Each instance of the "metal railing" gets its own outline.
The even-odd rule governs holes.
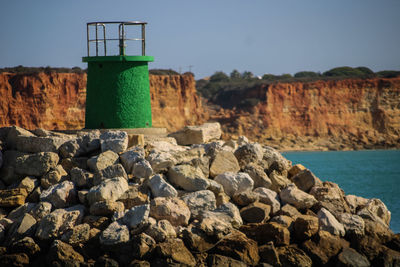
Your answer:
[[[142,53],[142,56],[145,56],[145,26],[148,22],[134,21],[116,21],[114,22],[91,22],[87,23],[87,48],[88,58],[90,55],[90,43],[94,42],[96,47],[96,56],[100,55],[99,54],[99,43],[103,43],[104,51],[104,56],[107,56],[107,41],[119,41],[119,55],[124,56],[125,54],[125,48],[126,46],[125,41],[141,41],[142,45],[141,49]],[[125,26],[130,26],[133,25],[141,25],[141,38],[125,38]],[[118,38],[106,38],[106,24],[119,24],[118,29]],[[91,39],[89,34],[91,26],[95,28],[95,39]],[[103,31],[103,38],[99,38],[99,27],[101,27]]]

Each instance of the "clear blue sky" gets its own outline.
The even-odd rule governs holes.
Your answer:
[[[188,66],[193,65],[192,70],[199,79],[220,70],[229,73],[234,69],[251,71],[258,76],[267,73],[279,74],[286,73],[293,74],[301,70],[324,71],[337,66],[366,66],[375,71],[390,69],[400,70],[400,0],[394,0],[253,0],[203,0],[199,1],[187,0],[113,0],[0,0],[0,67],[24,66],[87,67],[80,59],[86,54],[86,22],[93,21],[122,20],[142,20],[149,23],[147,30],[147,55],[154,56],[155,62],[150,64],[150,68],[171,68],[188,72]]]

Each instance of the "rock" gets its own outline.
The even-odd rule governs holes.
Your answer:
[[[63,242],[59,240],[55,240],[52,244],[47,255],[47,261],[48,265],[60,264],[63,265],[69,264],[73,266],[72,264],[77,264],[79,267],[79,263],[83,263],[84,259],[82,255],[75,251],[72,246]]]
[[[279,256],[273,242],[271,242],[273,241],[269,242],[265,245],[259,246],[259,250],[260,262],[267,263],[273,266],[281,266],[281,264],[279,260]]]
[[[9,245],[18,240],[24,238],[22,237],[31,236],[35,233],[36,227],[36,223],[37,223],[33,216],[27,213],[23,217],[20,221],[15,222],[8,231],[7,236],[7,240],[5,244]]]
[[[51,186],[66,180],[68,174],[67,173],[63,168],[62,165],[58,165],[54,168],[53,168],[42,177],[40,181],[41,185],[44,189],[48,189]]]
[[[76,157],[82,154],[84,154],[83,153],[82,149],[81,149],[77,139],[71,139],[73,140],[69,140],[63,143],[59,148],[60,153],[63,158],[69,158]]]
[[[128,180],[128,177],[125,171],[125,170],[121,164],[116,164],[109,166],[95,173],[93,179],[93,185],[98,185],[104,181],[111,178],[122,177]]]
[[[25,237],[19,240],[18,240],[11,245],[10,248],[9,248],[12,253],[24,253],[28,255],[28,256],[32,256],[36,254],[40,251],[40,248],[31,237]]]
[[[139,186],[135,185],[129,185],[129,189],[123,193],[123,194],[118,200],[124,204],[125,209],[129,209],[135,206],[141,205],[149,203],[149,201],[147,193],[142,190]]]
[[[104,246],[115,246],[129,241],[129,232],[128,227],[117,222],[113,222],[102,232],[99,238],[100,244]]]
[[[211,177],[214,177],[218,175],[226,172],[230,172],[237,173],[240,169],[239,164],[235,156],[232,152],[228,151],[219,151],[215,156],[210,166],[210,171],[209,173]]]
[[[321,208],[318,213],[318,217],[321,231],[322,230],[324,230],[334,235],[344,236],[345,234],[345,230],[342,224],[338,222],[336,218],[326,209],[325,208]]]
[[[246,267],[247,265],[246,263],[233,259],[233,258],[220,255],[216,254],[212,254],[214,255],[209,255],[206,260],[209,267],[210,266],[223,266],[242,267]]]
[[[318,218],[313,216],[307,215],[301,215],[296,218],[296,219],[293,225],[294,233],[297,240],[302,241],[309,239],[318,232],[319,228],[319,223]]]
[[[323,185],[317,185],[312,188],[309,193],[315,197],[319,201],[319,205],[325,208],[329,211],[336,216],[341,213],[349,213],[350,210],[345,200],[344,195],[345,197],[343,190],[339,188],[337,184],[330,182],[323,182]]]
[[[83,222],[89,224],[90,227],[102,230],[105,230],[108,226],[109,225],[111,220],[109,218],[102,216],[98,216],[88,215],[83,218]]]
[[[142,234],[136,235],[132,238],[133,240],[132,244],[133,244],[132,252],[135,258],[142,258],[146,257],[146,255],[150,254],[154,248],[156,244],[156,241],[150,236],[144,233],[140,233]]]
[[[284,215],[279,215],[277,216],[273,216],[275,217],[271,218],[270,222],[274,222],[278,223],[287,228],[291,231],[293,228],[294,219],[288,216]]]
[[[0,169],[2,167],[3,163],[3,158],[1,150],[0,152]]]
[[[277,251],[279,255],[279,259],[283,267],[284,266],[294,266],[311,267],[312,265],[312,261],[309,256],[295,245],[289,245],[291,246],[283,247],[279,247],[278,246]]]
[[[0,207],[6,207],[4,208],[10,207],[14,207],[18,206],[23,205],[28,194],[27,193],[26,189],[22,188],[15,188],[17,189],[12,189],[0,190]]]
[[[236,193],[251,190],[253,189],[254,183],[253,181],[247,173],[237,173],[237,174],[229,172],[227,172],[217,176],[214,180],[222,185],[226,194],[231,197]]]
[[[153,170],[150,163],[146,160],[144,159],[140,159],[140,160],[133,164],[132,170],[132,174],[136,177],[139,178],[143,178],[147,179],[148,178],[153,174]]]
[[[159,197],[176,197],[178,194],[174,187],[168,183],[164,180],[161,174],[156,174],[148,180],[148,185],[154,197],[154,198]]]
[[[263,222],[269,220],[269,215],[271,210],[271,206],[259,202],[255,202],[245,207],[240,210],[240,214],[243,220],[249,223],[258,223]]]
[[[166,152],[164,153],[150,153],[146,158],[149,162],[152,168],[154,173],[159,173],[167,171],[169,168],[175,165],[176,161],[172,155],[171,153]]]
[[[206,143],[212,140],[216,140],[220,139],[221,135],[221,127],[219,123],[206,123],[200,126],[187,126],[183,129],[177,132],[171,134],[168,136],[174,137],[179,145],[184,145],[201,144]]]
[[[94,172],[98,172],[103,169],[110,166],[118,163],[119,156],[115,153],[112,151],[108,150],[108,151],[103,152],[96,156],[92,157],[87,160],[87,166]]]
[[[13,221],[20,221],[25,214],[28,213],[29,213],[35,208],[36,204],[34,203],[26,203],[14,209],[8,214],[7,219],[9,219]]]
[[[1,255],[0,258],[0,266],[19,266],[28,266],[30,262],[29,261],[29,257],[24,253],[17,253],[15,254],[9,254]]]
[[[230,201],[230,197],[228,196],[223,192],[222,193],[218,193],[215,195],[216,199],[216,203],[217,207],[218,207],[224,204],[229,202]]]
[[[351,248],[344,248],[342,252],[337,256],[337,265],[335,266],[358,267],[368,267],[371,265],[370,264],[366,257],[360,254],[355,250]]]
[[[16,173],[16,160],[17,158],[29,154],[21,152],[12,150],[5,150],[7,151],[3,151],[3,165],[1,169],[0,170],[0,177],[3,182],[7,185],[11,185],[11,184],[19,182],[19,181],[26,176],[23,175],[19,175],[21,174]]]
[[[29,136],[25,136],[21,135],[16,137],[16,147],[18,151],[25,152],[35,153],[42,152],[52,152],[57,153],[60,146],[71,137],[66,136],[62,137],[51,136],[45,137]]]
[[[207,178],[205,178],[201,170],[190,165],[179,165],[171,168],[168,172],[168,180],[176,186],[178,186],[187,191],[193,191],[204,190],[208,188],[210,184]]]
[[[116,212],[120,212],[124,211],[124,206],[122,202],[116,201],[117,202],[111,201],[101,201],[93,203],[90,207],[90,213],[91,215],[104,216],[110,216]]]
[[[272,181],[270,179],[264,171],[263,167],[260,166],[254,163],[250,163],[244,167],[243,172],[247,173],[253,179],[255,188],[261,187],[268,188],[272,185]]]
[[[28,196],[25,201],[28,202],[35,203],[40,202],[40,196],[42,192],[42,188],[39,186],[35,188]]]
[[[23,175],[27,175],[38,176],[38,177],[42,176],[52,168],[56,166],[59,160],[58,154],[51,152],[40,152],[33,154],[25,155],[17,157],[15,163],[15,169],[16,173]]]
[[[253,240],[248,238],[242,233],[238,231],[233,231],[232,233],[226,236],[215,245],[215,247],[210,250],[209,253],[223,255],[243,262],[249,265],[256,265],[259,261],[258,248],[257,243]]]
[[[26,189],[27,193],[29,194],[39,185],[39,181],[36,179],[35,179],[32,177],[27,176],[21,181],[17,187],[18,188],[22,188]]]
[[[204,252],[210,249],[214,246],[216,240],[211,236],[209,236],[202,230],[198,227],[200,225],[196,224],[196,225],[191,224],[186,228],[182,229],[180,235],[184,241],[185,243],[191,251],[200,252]]]
[[[276,172],[281,173],[285,170],[289,169],[291,164],[291,162],[284,158],[278,151],[271,147],[267,146],[263,148],[263,159],[267,164],[269,169],[267,174],[271,173],[274,169]]]
[[[129,229],[134,229],[142,225],[149,217],[150,211],[150,207],[149,203],[144,205],[136,206],[132,208],[127,211],[122,219],[122,222],[126,225],[127,225]]]
[[[84,187],[91,186],[93,182],[93,174],[83,169],[76,167],[75,167],[71,169],[70,173],[72,182],[74,182],[75,185],[79,187]]]
[[[310,208],[317,203],[317,200],[311,195],[299,190],[293,183],[282,190],[279,194],[283,204],[287,203],[292,205],[298,209],[308,209]]]
[[[213,211],[207,211],[203,213],[203,217],[206,217],[210,215],[218,216],[221,219],[231,224],[233,227],[238,228],[243,224],[242,218],[241,218],[239,209],[233,204],[229,202],[219,206],[218,208]]]
[[[244,225],[240,227],[240,231],[244,233],[248,237],[256,241],[260,245],[266,244],[271,241],[277,246],[286,246],[290,244],[290,233],[288,229],[282,225],[278,223],[274,222],[267,222],[269,223],[251,224]]]
[[[345,198],[347,204],[350,209],[351,213],[355,214],[358,210],[362,208],[367,204],[368,200],[368,199],[361,197],[353,195],[346,195]]]
[[[375,239],[380,240],[380,242],[385,243],[392,239],[393,233],[381,220],[374,220],[376,221],[367,218],[363,218],[365,225],[365,234]]]
[[[27,136],[27,137],[31,136],[35,136],[34,134],[24,129],[17,126],[11,126],[10,130],[9,130],[6,138],[6,142],[8,149],[16,149],[16,140],[18,136]]]
[[[95,266],[99,266],[114,267],[119,267],[119,265],[117,261],[113,259],[108,257],[109,256],[100,256],[96,261]]]
[[[279,211],[281,207],[279,195],[275,192],[269,189],[261,187],[254,189],[254,191],[253,192],[257,194],[260,202],[266,204],[270,205],[272,209],[272,214],[274,214]]]
[[[125,151],[127,149],[128,143],[128,135],[126,132],[122,131],[114,131],[108,130],[102,133],[101,132],[100,139],[101,151],[104,152],[110,150],[116,153],[120,153]]]
[[[140,147],[133,147],[135,148],[130,148],[130,149],[121,154],[120,153],[120,158],[121,162],[127,173],[132,173],[132,169],[134,164],[135,163],[141,159],[143,159],[145,156],[144,149]]]
[[[78,199],[81,204],[88,205],[88,202],[86,197],[89,191],[87,190],[79,190],[77,194],[78,195]]]
[[[215,194],[224,193],[224,190],[222,185],[213,180],[209,179],[210,185],[208,189],[209,190],[213,192]]]
[[[304,170],[306,170],[306,168],[301,164],[297,164],[293,166],[288,170],[288,177],[290,178],[296,175],[300,172]]]
[[[50,214],[52,207],[51,203],[47,202],[39,202],[29,213],[38,221],[39,221],[44,217],[49,214]]]
[[[118,178],[114,178],[103,181],[102,183],[96,186],[93,186],[89,191],[87,195],[87,200],[89,201],[89,205],[99,201],[115,201],[120,198],[129,187],[126,179],[122,177],[116,177]]]
[[[80,244],[84,244],[89,240],[90,232],[90,227],[88,224],[84,223],[85,224],[80,224],[75,226],[71,229],[64,233],[61,238],[62,241],[67,243],[71,245],[72,246],[79,246]]]
[[[238,161],[241,168],[243,168],[247,165],[251,163],[256,163],[261,160],[262,160],[263,156],[263,151],[261,145],[257,143],[251,144],[252,143],[248,143],[243,145],[242,145],[236,150],[234,154],[236,157]]]
[[[62,159],[60,163],[63,167],[65,171],[70,172],[72,168],[76,167],[82,169],[88,169],[87,164],[88,158],[84,157],[81,157],[77,158],[66,158]]]
[[[47,190],[43,191],[41,195],[40,196],[40,200],[52,203],[55,208],[61,208],[69,206],[72,204],[76,203],[76,199],[77,193],[74,187],[74,186],[73,182],[69,181],[64,181],[64,182],[50,186]]]
[[[192,254],[190,252],[185,246],[182,240],[180,239],[170,239],[165,242],[158,244],[156,248],[156,254],[157,254],[163,258],[170,258],[174,261],[181,265],[188,266],[194,266],[196,265],[196,261]]]
[[[247,206],[257,201],[258,201],[258,194],[254,193],[255,192],[248,190],[250,191],[245,191],[234,194],[232,198],[233,202],[237,205],[242,207]]]
[[[281,209],[275,214],[278,215],[285,215],[290,217],[294,219],[295,219],[301,214],[296,208],[289,204],[284,204]]]
[[[183,226],[187,225],[190,217],[190,211],[185,202],[180,199],[175,197],[171,198],[157,197],[159,198],[154,198],[151,202],[150,212],[150,216],[158,220],[167,219],[172,225],[177,226],[181,225]]]
[[[182,199],[186,204],[189,208],[191,214],[191,218],[195,218],[199,217],[201,213],[208,210],[212,210],[216,209],[216,201],[214,193],[209,190],[201,190],[191,193],[185,194],[182,198]]]
[[[375,218],[379,218],[386,226],[390,226],[391,213],[387,208],[385,204],[380,200],[375,198],[369,200],[361,210],[357,212],[357,215],[362,216],[360,217],[371,219],[375,221],[378,220]]]
[[[44,217],[42,219],[39,223],[35,235],[38,239],[43,240],[47,240],[59,237],[67,230],[73,228],[76,224],[80,224],[82,220],[84,213],[84,206],[80,205],[76,205],[67,209],[57,209],[52,212]]]
[[[269,178],[270,178],[272,184],[271,185],[269,188],[274,191],[279,193],[281,190],[291,184],[292,182],[284,176],[279,174],[278,172],[274,170],[269,174]]]
[[[352,234],[357,236],[361,236],[364,235],[365,231],[365,225],[364,221],[360,216],[348,213],[343,213],[338,215],[338,220],[343,226],[347,234]]]
[[[174,228],[170,222],[166,220],[161,220],[157,222],[153,219],[153,221],[150,225],[146,230],[146,234],[147,234],[153,238],[157,243],[162,242],[163,242],[168,239],[175,238],[177,237],[176,232]]]
[[[322,185],[322,184],[321,180],[314,175],[310,170],[306,169],[299,172],[294,176],[291,179],[296,185],[299,189],[304,191],[305,192],[309,192],[309,191],[313,186],[318,185]]]

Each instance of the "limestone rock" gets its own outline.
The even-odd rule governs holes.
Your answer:
[[[165,242],[158,244],[156,248],[156,253],[163,258],[170,258],[174,261],[181,265],[186,266],[194,266],[196,265],[196,261],[192,254],[190,252],[185,246],[182,240],[180,239],[170,239]]]
[[[273,242],[271,242],[273,241],[269,242],[265,245],[259,246],[259,251],[260,261],[271,265],[272,266],[281,266],[281,264],[279,260],[279,256]]]
[[[38,221],[39,221],[44,217],[49,214],[50,214],[52,208],[52,204],[48,202],[39,202],[29,213]]]
[[[309,192],[309,191],[313,186],[318,185],[322,185],[322,184],[321,180],[314,175],[310,170],[306,169],[299,172],[294,176],[291,179],[296,185],[299,189],[304,191],[305,192]]]
[[[207,262],[208,266],[225,266],[244,267],[248,266],[247,264],[241,261],[236,260],[230,257],[220,255],[216,254],[212,254],[207,257]]]
[[[66,265],[67,263],[71,264],[72,263],[77,264],[85,262],[83,256],[74,250],[71,245],[65,243],[59,240],[54,240],[54,241],[49,249],[49,251],[47,254],[47,261],[49,265],[59,264]]]
[[[296,219],[293,226],[295,235],[297,239],[297,240],[302,241],[309,239],[318,232],[319,228],[319,223],[318,218],[313,216],[307,215],[301,215],[296,218]]]
[[[336,218],[326,209],[322,207],[318,213],[319,222],[321,231],[322,230],[324,230],[334,235],[344,236],[345,234],[345,230],[342,224],[338,222]]]
[[[298,209],[305,209],[310,208],[317,203],[317,200],[311,195],[299,190],[293,183],[285,188],[280,192],[280,197],[282,201],[283,205],[287,203],[292,205]]]
[[[356,267],[369,267],[370,265],[368,259],[364,256],[360,254],[355,250],[351,248],[344,248],[342,252],[338,255],[337,260],[338,258],[337,266],[340,267],[344,266],[349,267],[347,266]]]
[[[253,179],[255,188],[261,187],[268,188],[272,185],[272,181],[270,179],[264,171],[264,169],[260,166],[256,164],[252,163],[250,163],[244,167],[243,172],[247,173]]]
[[[144,204],[146,205],[142,205],[133,207],[127,211],[122,219],[122,222],[126,225],[127,225],[129,229],[134,229],[141,225],[142,224],[148,219],[150,212],[150,205],[148,204]]]
[[[178,194],[174,187],[168,183],[163,179],[162,175],[158,174],[156,174],[148,180],[148,185],[154,197],[176,197]]]
[[[279,211],[281,207],[280,199],[278,194],[275,192],[269,189],[261,187],[254,189],[254,191],[253,192],[257,194],[260,202],[270,205],[272,209],[272,214],[273,214]]]
[[[220,139],[221,135],[221,127],[219,123],[206,123],[200,126],[187,126],[180,131],[168,135],[174,137],[179,145],[184,145],[201,144],[206,143],[212,140]]]
[[[166,171],[171,167],[175,165],[176,161],[172,155],[171,153],[166,152],[164,153],[150,153],[146,158],[149,162],[155,174],[156,173],[164,172]]]
[[[142,190],[138,185],[129,185],[129,189],[123,193],[123,194],[118,200],[124,204],[125,209],[129,209],[135,206],[141,205],[149,203],[149,201],[147,193]]]
[[[177,235],[175,230],[171,223],[167,220],[161,220],[157,222],[154,220],[146,230],[146,234],[147,234],[153,238],[157,242],[163,242],[168,239],[175,238],[176,238]]]
[[[239,228],[243,223],[242,218],[241,218],[239,209],[233,204],[229,202],[219,206],[218,208],[212,211],[204,211],[201,215],[203,221],[207,219],[209,219],[210,224],[213,225],[213,222],[218,221],[222,221],[231,225],[236,228]],[[223,222],[222,225],[224,224]]]
[[[238,160],[240,167],[243,168],[247,165],[251,163],[256,163],[261,160],[262,160],[263,156],[263,151],[261,145],[257,143],[251,144],[252,143],[248,143],[241,146],[236,150],[234,154]]]
[[[29,261],[29,257],[24,253],[16,253],[14,254],[5,254],[0,256],[0,266],[28,266],[30,262]]]
[[[99,201],[115,201],[120,198],[129,187],[126,179],[122,177],[116,177],[118,178],[114,178],[103,181],[102,183],[96,186],[93,186],[89,191],[87,195],[87,198],[89,202],[89,204],[92,204]]]
[[[129,241],[129,231],[127,226],[123,225],[116,221],[116,222],[111,223],[101,234],[99,238],[100,244],[104,246],[113,246],[121,244]]]
[[[67,173],[63,168],[62,165],[58,165],[54,168],[53,168],[42,177],[40,181],[41,186],[45,189],[47,189],[51,186],[66,180],[68,174]]]
[[[150,163],[146,160],[144,159],[140,159],[140,160],[133,164],[132,170],[132,174],[136,177],[139,178],[143,178],[147,179],[148,178],[153,174],[153,170]]]
[[[16,141],[17,137],[22,136],[30,137],[28,136],[34,137],[35,135],[29,131],[24,129],[17,126],[11,126],[10,130],[8,132],[6,139],[6,141],[8,149],[16,149]]]
[[[207,178],[205,178],[201,170],[190,165],[179,165],[171,168],[168,172],[168,180],[173,184],[182,188],[187,191],[193,191],[204,190],[208,188],[210,184]]]
[[[51,152],[40,152],[33,154],[25,155],[17,157],[15,163],[15,169],[16,173],[23,175],[30,175],[39,177],[43,175],[47,172],[52,168],[56,166],[59,160],[58,154]]]
[[[364,235],[365,231],[365,225],[364,221],[360,216],[348,213],[343,213],[338,215],[338,219],[341,224],[342,224],[346,233],[355,235],[360,236]]]
[[[90,227],[88,224],[84,223],[85,224],[80,224],[75,226],[71,229],[64,233],[61,238],[62,241],[67,243],[71,245],[72,246],[77,246],[81,244],[85,244],[89,239],[90,233]]]
[[[275,217],[271,218],[270,222],[274,222],[278,223],[287,228],[291,231],[293,228],[294,219],[288,216],[284,215],[279,215],[277,216],[273,216]]]
[[[116,201],[117,202],[111,201],[100,201],[93,203],[90,207],[90,214],[100,216],[110,216],[116,212],[120,212],[124,211],[124,206],[122,202]]]
[[[116,153],[120,153],[125,151],[127,149],[128,143],[128,134],[124,131],[113,131],[109,130],[102,133],[101,132],[100,139],[101,151],[104,152],[110,150]]]
[[[159,198],[154,198],[151,202],[150,212],[150,216],[159,220],[165,219],[169,221],[172,225],[177,226],[181,225],[183,226],[187,225],[190,217],[190,211],[185,202],[178,198],[171,198],[157,197]]]
[[[136,235],[132,238],[133,240],[133,247],[132,252],[135,258],[142,258],[146,257],[146,255],[151,253],[153,250],[155,246],[156,242],[152,237],[144,233],[140,233],[142,234]]]
[[[230,172],[237,173],[240,169],[239,164],[235,156],[232,152],[226,151],[219,151],[215,156],[210,166],[210,176],[213,177],[226,172]]]
[[[7,219],[9,219],[13,221],[20,221],[25,214],[28,213],[29,213],[35,208],[36,204],[34,203],[26,203],[14,209],[8,214]]]
[[[216,201],[214,193],[209,190],[202,190],[191,193],[189,193],[183,196],[182,199],[186,204],[188,206],[191,213],[191,218],[196,218],[203,212],[208,210],[212,210],[216,209]]]
[[[380,200],[375,198],[371,199],[370,199],[360,211],[358,211],[357,215],[374,220],[376,220],[376,218],[378,218],[382,221],[388,226],[389,226],[391,217],[391,213],[387,208],[385,204]]]
[[[278,151],[271,147],[267,146],[263,148],[263,159],[267,164],[269,173],[275,170],[280,173],[283,173],[281,172],[290,168],[291,162],[284,158]]]
[[[121,164],[116,164],[109,166],[95,173],[93,179],[93,185],[98,185],[104,181],[111,178],[122,177],[128,180],[128,177],[125,171],[125,170]]]
[[[36,227],[36,223],[38,222],[34,219],[35,218],[28,213],[22,217],[21,221],[18,221],[14,223],[8,231],[8,239],[6,243],[5,244],[9,245],[18,240],[24,238],[22,237],[31,236],[35,233]]]
[[[75,185],[79,187],[85,187],[91,185],[93,181],[93,174],[83,169],[76,167],[75,167],[71,169],[70,173],[72,182],[74,182]]]
[[[235,204],[241,207],[247,206],[259,200],[258,195],[252,191],[248,190],[249,191],[245,191],[239,192],[233,195],[232,199]]]
[[[27,193],[29,194],[39,185],[39,181],[36,179],[35,179],[32,177],[27,176],[22,180],[21,181],[17,187],[18,188],[22,188],[26,189]]]
[[[280,174],[276,171],[274,169],[269,175],[269,177],[271,181],[271,186],[268,188],[274,191],[279,193],[281,190],[291,184],[292,182],[284,176]]]
[[[367,204],[368,200],[368,199],[359,196],[351,195],[346,195],[345,198],[346,202],[348,205],[350,209],[351,213],[355,214],[359,210],[361,209]]]
[[[43,191],[41,195],[40,196],[40,200],[42,201],[46,201],[52,203],[55,208],[61,208],[69,206],[74,203],[76,203],[76,199],[77,193],[74,187],[74,186],[73,182],[69,181],[64,181],[64,182],[50,186],[47,190]]]
[[[240,210],[240,214],[243,220],[249,223],[258,223],[266,221],[269,219],[269,215],[271,210],[271,206],[259,202],[255,202],[245,207]]]
[[[35,153],[42,152],[52,152],[57,153],[60,146],[71,137],[66,136],[62,137],[51,136],[45,137],[29,136],[25,136],[21,135],[16,137],[16,147],[18,151],[25,152]]]
[[[31,237],[25,237],[19,240],[18,240],[11,245],[10,250],[13,253],[25,253],[29,256],[32,256],[36,254],[40,251],[40,248]]]
[[[135,147],[133,148],[128,150],[121,154],[120,157],[121,162],[127,173],[132,173],[132,169],[134,164],[135,163],[139,160],[145,157],[145,154],[143,148]]]
[[[87,160],[87,165],[92,171],[97,172],[107,167],[118,163],[119,155],[114,152],[110,150],[106,150],[108,151],[103,152],[96,156],[92,157],[91,158]]]
[[[336,216],[341,213],[345,212],[346,213],[350,212],[350,210],[345,199],[343,190],[336,184],[331,182],[323,182],[323,185],[316,185],[312,187],[309,193],[315,197],[319,201],[319,205],[325,208],[329,211]]]
[[[229,172],[227,172],[217,176],[214,180],[222,185],[226,194],[231,197],[236,193],[251,190],[253,189],[254,183],[253,181],[247,173],[237,173],[237,174]]]
[[[308,255],[303,251],[296,246],[294,245],[290,245],[292,246],[282,247],[278,247],[277,250],[279,255],[279,259],[283,267],[284,266],[294,266],[311,267],[312,265],[312,261]]]
[[[301,164],[297,164],[293,166],[288,170],[288,174],[289,178],[290,178],[296,175],[300,172],[304,170],[306,170],[306,168]]]
[[[0,190],[0,207],[13,207],[23,205],[28,194],[27,193],[26,189],[22,188],[18,188],[14,189],[10,189]]]

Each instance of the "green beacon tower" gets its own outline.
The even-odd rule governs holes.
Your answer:
[[[83,62],[88,62],[86,107],[85,120],[85,129],[92,129],[148,128],[152,127],[151,100],[150,101],[149,79],[148,62],[154,61],[153,57],[145,55],[145,28],[146,22],[136,21],[118,21],[116,22],[91,22],[87,23],[87,56],[82,58]],[[126,41],[141,41],[141,55],[126,55],[127,48]],[[140,38],[127,38],[127,34],[140,34],[141,30]],[[115,40],[115,47],[110,46]],[[116,35],[110,37],[107,35]],[[110,47],[110,51],[106,50]]]

